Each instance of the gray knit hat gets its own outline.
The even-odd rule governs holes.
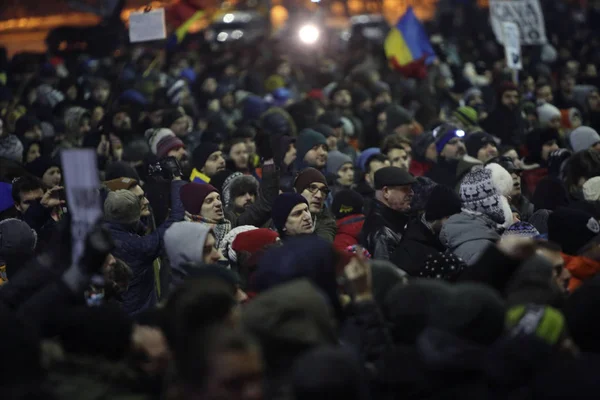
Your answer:
[[[600,135],[593,128],[585,126],[580,126],[571,132],[569,139],[571,146],[575,152],[586,150],[592,146],[600,142]]]
[[[193,222],[183,221],[174,223],[166,230],[164,237],[164,243],[166,252],[170,262],[173,267],[178,268],[186,264],[198,264],[203,262],[203,254],[204,244],[211,229],[209,225]]]
[[[105,218],[107,221],[125,224],[133,224],[140,220],[141,206],[140,201],[136,195],[127,190],[118,190],[113,192],[109,192],[104,204],[104,210]]]
[[[464,178],[460,186],[460,196],[463,203],[463,208],[475,212],[483,214],[487,216],[494,221],[500,224],[505,223],[505,215],[502,207],[501,198],[492,180],[492,172],[484,168],[473,168]]]
[[[4,137],[0,138],[0,157],[8,159],[14,161],[18,162],[22,162],[23,150],[23,146],[21,142],[16,135],[11,134]]]
[[[328,174],[336,174],[340,170],[343,165],[348,163],[352,164],[352,159],[347,155],[337,150],[333,150],[328,153],[328,157],[327,161],[326,170]]]

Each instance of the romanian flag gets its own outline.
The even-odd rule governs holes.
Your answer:
[[[392,28],[385,41],[384,46],[386,56],[392,68],[401,72],[406,76],[418,78],[424,78],[426,74],[426,66],[432,63],[435,58],[435,53],[432,47],[427,34],[423,26],[414,13],[412,7],[408,7],[407,11],[399,20],[395,27]]]

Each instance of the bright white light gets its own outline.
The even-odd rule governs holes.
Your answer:
[[[233,22],[234,18],[234,15],[230,13],[228,13],[223,17],[223,21],[226,23],[230,23]]]
[[[322,0],[311,0],[312,3],[318,3]]]
[[[225,32],[220,32],[217,36],[217,41],[222,42],[226,41],[228,37],[228,34]]]
[[[304,25],[299,31],[299,37],[301,41],[305,44],[311,45],[315,43],[319,38],[320,34],[318,28],[313,25]]]
[[[455,131],[457,137],[464,137],[465,135],[465,131],[460,129],[458,129],[457,131],[456,129],[456,133]]]
[[[234,30],[231,34],[232,38],[238,40],[236,39],[240,39],[243,35],[243,32],[240,30]]]

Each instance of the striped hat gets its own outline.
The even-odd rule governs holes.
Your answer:
[[[452,118],[453,117],[463,124],[465,128],[469,128],[474,127],[478,125],[478,115],[477,111],[473,108],[468,106],[458,107],[452,114]]]

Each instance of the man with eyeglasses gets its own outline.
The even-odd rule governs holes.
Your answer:
[[[314,233],[323,238],[331,242],[334,240],[337,230],[335,219],[324,207],[325,201],[330,192],[325,176],[320,172],[314,168],[305,168],[297,177],[294,184],[295,191],[306,199],[308,203],[310,212],[313,216],[315,229]]]
[[[466,155],[466,148],[463,140],[465,136],[465,131],[452,125],[444,124],[433,130],[433,137],[437,154],[437,159],[432,168],[424,175],[437,183],[452,188],[457,184],[457,170],[459,162]]]

